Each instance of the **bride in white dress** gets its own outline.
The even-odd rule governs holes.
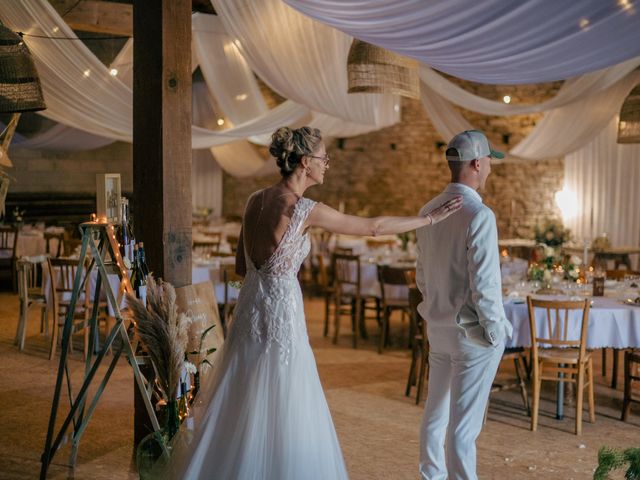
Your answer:
[[[233,321],[223,348],[205,382],[193,410],[195,429],[189,432],[184,425],[175,438],[173,452],[166,472],[170,478],[237,480],[324,480],[347,479],[347,472],[307,335],[302,296],[297,277],[299,267],[309,252],[310,245],[306,229],[311,226],[320,227],[332,232],[355,235],[396,234],[441,221],[461,206],[460,197],[443,205],[424,217],[388,217],[366,218],[345,215],[327,206],[303,197],[305,189],[322,183],[330,162],[319,131],[308,127],[293,130],[283,127],[273,134],[270,152],[277,160],[283,178],[279,183],[253,194],[247,202],[235,268],[244,278]]]

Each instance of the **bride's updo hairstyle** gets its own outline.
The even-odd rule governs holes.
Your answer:
[[[270,154],[275,157],[282,176],[286,177],[292,174],[296,167],[301,163],[302,157],[313,154],[322,141],[321,131],[318,129],[306,126],[293,130],[288,127],[282,127],[273,133],[271,143],[269,149]]]

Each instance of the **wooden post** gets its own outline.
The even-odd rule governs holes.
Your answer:
[[[144,243],[148,265],[156,277],[160,277],[178,287],[191,284],[191,119],[191,0],[135,0],[133,14],[134,42],[133,149],[134,221],[136,238]],[[144,410],[136,409],[134,421],[137,439],[143,438],[138,429],[143,429],[146,416]]]
[[[134,4],[134,123],[133,165],[136,238],[145,242],[145,249],[150,270],[177,287],[191,284],[191,58],[191,2],[187,0],[136,0]]]

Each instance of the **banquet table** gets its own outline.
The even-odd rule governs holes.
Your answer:
[[[624,304],[622,299],[625,295],[620,292],[611,292],[609,296],[592,298],[592,304],[589,314],[589,322],[587,334],[587,349],[613,348],[615,349],[640,348],[640,305]],[[503,302],[506,315],[513,327],[512,337],[506,341],[506,347],[531,347],[531,339],[528,310],[526,302],[522,298],[504,297]],[[568,338],[573,339],[579,338],[581,311],[571,311],[569,317]],[[556,418],[563,419],[564,382],[559,382],[557,394]],[[536,309],[535,314],[538,331],[544,332],[546,328],[546,310]],[[547,299],[578,299],[578,297],[538,295],[532,295],[536,298]]]
[[[30,256],[29,257],[45,254],[46,250],[46,242],[44,236],[44,230],[33,228],[29,228],[25,227],[19,231],[17,244],[16,247],[16,257]],[[58,240],[54,238],[50,241],[50,245],[52,252],[56,252],[58,247]],[[13,235],[10,235],[10,244],[13,240]],[[4,253],[3,251],[0,255]]]

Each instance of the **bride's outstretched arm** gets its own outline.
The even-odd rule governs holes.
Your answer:
[[[350,235],[372,236],[401,233],[437,223],[456,211],[462,206],[462,197],[458,196],[446,202],[423,217],[419,216],[409,217],[384,216],[369,218],[347,215],[323,204],[318,204],[312,211],[307,220],[307,225],[313,227],[320,227],[331,232]]]

